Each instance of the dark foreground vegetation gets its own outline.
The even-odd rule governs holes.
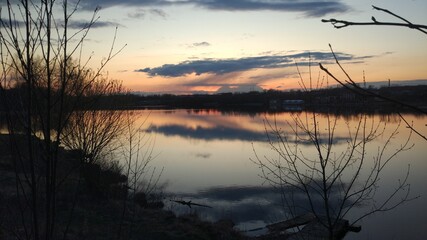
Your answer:
[[[77,151],[67,151],[61,148],[59,153],[58,172],[58,189],[56,197],[56,227],[62,230],[55,232],[53,239],[94,239],[224,239],[243,239],[244,237],[233,229],[233,222],[224,220],[214,223],[203,222],[194,214],[178,216],[170,211],[163,210],[164,203],[159,200],[159,196],[147,195],[141,192],[129,198],[129,188],[126,184],[127,180],[120,167],[113,163],[105,163],[83,164],[79,161],[81,152]],[[31,167],[29,162],[15,161],[13,151],[28,152],[23,143],[17,148],[9,144],[9,135],[0,135],[0,200],[0,239],[19,239],[18,237],[28,235],[26,227],[31,223],[31,216],[23,217],[17,217],[28,213],[26,205],[22,203],[21,196],[16,195],[16,186],[24,184],[24,179],[15,177],[19,175],[24,175],[25,169]],[[19,144],[26,139],[22,136],[14,136]],[[40,198],[38,204],[42,205],[46,203]],[[41,166],[37,171],[46,171]]]

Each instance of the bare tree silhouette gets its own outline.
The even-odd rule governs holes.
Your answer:
[[[59,190],[58,169],[64,159],[61,153],[61,137],[71,117],[86,89],[102,76],[102,72],[107,63],[122,50],[115,50],[115,33],[111,47],[107,55],[96,70],[89,77],[87,65],[89,60],[82,59],[83,44],[91,28],[98,19],[97,15],[99,8],[95,10],[86,27],[76,31],[70,29],[70,21],[79,7],[79,2],[64,0],[60,1],[50,0],[37,1],[31,0],[25,0],[15,1],[7,0],[0,3],[0,65],[0,94],[7,121],[11,149],[15,171],[17,203],[19,207],[19,219],[22,227],[17,230],[10,229],[11,233],[18,239],[55,239],[58,234],[56,227],[57,219],[57,199]],[[80,81],[86,75],[85,82]]]
[[[276,118],[272,120],[264,119],[265,132],[268,138],[268,143],[275,156],[259,156],[254,148],[255,159],[250,159],[261,169],[261,177],[278,190],[281,194],[283,206],[289,220],[281,223],[270,225],[273,236],[279,232],[283,231],[282,227],[302,220],[306,223],[304,214],[309,213],[321,227],[301,228],[297,236],[302,238],[315,236],[333,240],[343,238],[347,231],[351,231],[356,223],[365,218],[376,213],[391,210],[411,200],[419,198],[410,196],[410,185],[408,181],[410,170],[409,165],[402,179],[398,180],[393,191],[380,201],[376,197],[384,173],[400,153],[410,150],[413,146],[410,142],[412,135],[412,130],[401,143],[393,146],[393,142],[399,136],[401,127],[400,121],[394,129],[389,129],[386,123],[377,122],[372,118],[364,114],[355,115],[356,122],[352,127],[348,121],[341,121],[338,115],[331,113],[318,113],[314,112],[291,113],[291,120],[287,120],[283,125],[279,124]],[[306,93],[322,87],[320,79],[316,81],[312,79],[310,70],[310,78],[308,87],[300,73],[300,84]],[[370,206],[357,216],[347,219],[359,206]],[[339,129],[339,125],[345,125],[345,129]],[[382,143],[378,143],[377,139],[382,139]]]
[[[314,214],[316,220],[324,227],[323,231],[308,233],[313,235],[327,233],[325,237],[329,239],[340,239],[348,229],[362,219],[378,212],[388,211],[415,198],[410,196],[410,186],[408,182],[409,166],[404,176],[396,184],[393,191],[385,198],[381,200],[375,198],[381,182],[381,177],[397,155],[412,148],[409,142],[411,135],[409,134],[402,144],[397,146],[394,151],[387,153],[390,149],[394,139],[398,136],[400,124],[386,136],[386,124],[376,123],[366,115],[360,115],[356,126],[351,126],[347,122],[347,135],[339,147],[337,141],[337,126],[344,123],[339,121],[337,116],[307,112],[292,115],[292,120],[286,122],[286,126],[281,126],[275,121],[265,121],[265,130],[268,137],[268,143],[277,157],[259,156],[255,150],[255,157],[253,161],[262,171],[261,177],[281,192],[283,205],[289,218],[294,218],[305,213]],[[350,213],[362,205],[368,207],[365,212],[347,222]],[[385,139],[384,144],[377,147],[377,153],[372,153],[372,144],[379,138]],[[307,153],[306,145],[314,150],[314,154]],[[349,224],[342,228],[343,221]],[[286,133],[285,129],[291,129],[291,133]]]

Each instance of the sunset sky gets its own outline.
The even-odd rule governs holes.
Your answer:
[[[116,50],[127,44],[123,51],[111,61],[105,70],[111,78],[121,80],[126,87],[134,91],[173,93],[184,93],[224,91],[230,88],[247,90],[268,89],[284,90],[298,88],[298,73],[295,63],[299,63],[299,70],[308,82],[310,69],[314,80],[320,79],[324,86],[334,84],[320,72],[317,63],[321,62],[334,72],[342,76],[332,61],[328,45],[331,44],[346,68],[356,81],[362,82],[365,75],[366,81],[405,80],[427,79],[427,35],[415,30],[400,28],[371,26],[334,29],[332,25],[320,21],[324,18],[332,18],[356,21],[370,21],[372,15],[379,21],[399,21],[384,13],[373,10],[372,5],[388,9],[406,18],[414,23],[427,24],[427,1],[422,0],[271,0],[81,0],[79,11],[75,14],[71,26],[76,27],[83,26],[90,17],[97,6],[101,7],[97,24],[93,26],[85,44],[84,57],[92,56],[91,65],[94,69],[101,59],[107,55],[117,26]],[[308,69],[309,55],[313,66]]]

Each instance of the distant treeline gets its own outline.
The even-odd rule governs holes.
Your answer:
[[[368,108],[377,111],[382,109],[386,111],[393,109],[401,111],[405,110],[396,105],[381,99],[361,94],[343,87],[333,88],[306,91],[299,90],[291,91],[278,91],[270,90],[262,92],[236,93],[227,93],[208,95],[173,95],[169,94],[144,96],[133,96],[132,104],[127,106],[133,108],[168,108],[203,109],[235,110],[254,111],[272,111],[295,110],[303,109],[312,110],[330,108],[336,109],[340,108],[357,110],[359,108],[364,109]],[[377,89],[368,89],[371,91],[396,100],[422,108],[427,107],[427,85],[419,86],[402,86],[384,87]]]
[[[74,98],[81,98],[79,108],[114,109],[209,109],[246,111],[274,111],[317,110],[339,109],[350,110],[395,111],[405,111],[406,109],[387,101],[377,98],[361,94],[343,87],[334,88],[320,89],[309,91],[298,90],[288,91],[279,91],[271,90],[260,92],[208,94],[180,95],[164,94],[143,96],[130,93],[130,92],[113,95],[84,97],[86,96],[67,96],[70,101]],[[369,90],[392,99],[425,109],[427,109],[427,85],[421,85],[419,86],[395,86]],[[26,104],[25,89],[9,89],[3,96],[12,99],[16,99],[15,105],[9,105],[10,108],[19,108]],[[5,106],[0,103],[0,108]],[[3,111],[7,109],[0,109]]]

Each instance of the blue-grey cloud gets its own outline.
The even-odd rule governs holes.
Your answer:
[[[158,8],[146,9],[140,8],[136,8],[138,9],[133,9],[133,11],[129,13],[128,12],[128,17],[132,18],[141,19],[146,18],[144,17],[151,15],[149,16],[159,17],[165,19],[169,16],[168,15],[164,10]]]
[[[18,20],[13,20],[0,18],[0,28],[5,27],[5,28],[9,28],[10,26],[15,27],[23,27],[25,26],[25,22]]]
[[[156,8],[150,9],[146,10],[148,9],[136,8],[138,9],[135,9],[131,12],[128,13],[128,17],[130,18],[139,19],[143,19],[147,16],[150,16],[159,17],[163,19],[165,19],[169,16],[168,15],[164,10]]]
[[[98,7],[105,8],[116,6],[141,7],[152,7],[180,5],[191,5],[206,9],[212,10],[235,11],[251,11],[264,10],[290,12],[297,12],[302,13],[306,16],[315,17],[320,17],[332,13],[339,13],[349,11],[350,7],[339,0],[277,0],[273,1],[269,0],[183,0],[179,1],[167,0],[86,0],[81,2],[81,6],[86,10],[92,10]]]
[[[221,84],[221,87],[215,92],[218,93],[235,93],[254,92],[262,92],[263,90],[262,88],[254,84],[252,85],[247,84],[243,85],[242,84],[238,85],[235,85],[230,87],[230,85],[225,85]]]
[[[107,21],[97,21],[93,23],[92,24],[86,21],[73,21],[68,23],[68,27],[72,29],[85,29],[90,27],[91,29],[96,28],[113,27],[122,26],[121,24],[113,22]]]
[[[193,43],[192,46],[194,47],[206,47],[211,45],[211,44],[205,41],[201,42]]]
[[[258,186],[231,186],[229,187],[213,187],[206,189],[200,190],[197,194],[198,197],[211,199],[213,201],[229,201],[233,202],[238,201],[243,201],[244,199],[255,198],[255,196],[267,195],[280,193],[274,187]]]
[[[317,17],[323,16],[329,13],[342,12],[348,11],[349,7],[339,1],[317,1],[295,0],[284,0],[278,1],[260,0],[256,1],[250,0],[233,0],[235,1],[225,0],[205,1],[197,1],[197,5],[210,9],[216,10],[239,11],[264,10],[280,11],[291,12],[303,12],[306,16]]]
[[[210,59],[189,61],[185,61],[178,64],[166,64],[160,67],[152,68],[147,68],[136,70],[138,72],[143,72],[147,73],[151,76],[155,76],[178,77],[194,73],[197,75],[200,75],[206,73],[218,74],[222,74],[239,71],[243,71],[252,69],[257,68],[266,68],[270,66],[277,66],[281,63],[283,64],[283,59],[275,57],[256,57],[252,58],[232,59]]]
[[[164,11],[160,9],[156,9],[158,8],[154,9],[151,9],[149,10],[150,14],[157,16],[159,16],[163,18],[167,18],[168,14]]]
[[[147,14],[146,10],[142,9],[137,9],[133,11],[128,13],[128,17],[130,18],[139,19],[143,19],[145,18]]]
[[[260,57],[253,57],[237,59],[208,59],[202,60],[186,61],[176,64],[166,64],[162,66],[154,68],[147,68],[136,70],[138,72],[143,72],[147,73],[151,76],[155,76],[178,77],[194,73],[200,75],[205,73],[218,74],[222,74],[241,71],[244,71],[257,68],[271,68],[284,67],[293,61],[285,57],[275,56],[262,56]]]
[[[81,20],[76,20],[68,22],[68,27],[72,29],[84,29],[89,27],[93,28],[114,27],[118,26],[122,26],[121,24],[114,22],[97,20],[97,21],[91,23],[87,21]],[[0,18],[0,26],[3,26],[7,28],[11,25],[14,27],[24,27],[26,23],[22,20],[18,20],[14,19],[12,20],[5,18]],[[59,19],[57,21],[61,27],[64,23],[63,20]]]
[[[79,20],[76,20],[68,22],[68,27],[71,29],[85,29],[90,27],[91,28],[96,28],[111,27],[122,26],[121,24],[109,21],[100,21],[98,20],[92,23],[91,23],[87,21]],[[11,25],[14,27],[23,27],[25,26],[25,22],[20,20],[14,20],[10,21],[9,19],[0,19],[0,26],[3,26],[7,28]],[[60,22],[60,25],[63,25],[63,22],[60,20],[57,21]]]
[[[192,60],[185,61],[177,64],[166,64],[159,67],[151,68],[146,68],[135,70],[137,72],[144,72],[151,76],[178,77],[184,76],[190,74],[194,74],[199,75],[207,73],[212,74],[224,74],[228,73],[246,71],[254,69],[267,69],[282,68],[292,66],[293,68],[296,61],[298,65],[305,66],[309,64],[316,64],[321,61],[325,63],[334,59],[332,54],[329,52],[306,52],[304,53],[300,53],[288,55],[274,55],[264,56],[248,57],[236,59],[214,59]],[[357,57],[353,55],[344,53],[336,53],[339,60],[344,61],[357,60],[361,61],[364,59],[374,57],[370,56]]]

